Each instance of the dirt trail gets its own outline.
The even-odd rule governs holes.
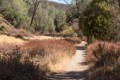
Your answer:
[[[76,45],[77,50],[76,53],[71,59],[64,63],[65,67],[63,68],[62,72],[57,72],[48,76],[49,79],[54,80],[84,80],[85,77],[86,79],[86,75],[88,67],[89,66],[85,65],[85,59],[84,61],[86,53],[85,52],[85,48],[84,50],[85,46],[85,42],[81,42],[83,43]]]

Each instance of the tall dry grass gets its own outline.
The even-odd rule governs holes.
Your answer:
[[[40,69],[42,68],[40,68],[32,62],[28,61],[26,63],[24,59],[23,61],[23,57],[22,59],[23,56],[20,50],[20,47],[12,44],[0,44],[0,80],[46,80],[45,75],[46,77],[46,72],[42,70]]]
[[[26,41],[24,40],[19,38],[11,37],[13,36],[1,35],[0,33],[0,43],[10,43],[14,44],[14,43],[18,44],[22,44]]]
[[[60,64],[58,67],[57,65],[68,58],[72,57],[75,53],[75,51],[76,51],[74,46],[67,42],[62,40],[35,40],[21,45],[17,45],[9,43],[1,43],[0,46],[0,80],[46,80],[46,76],[49,71],[54,71],[54,70],[59,68]]]
[[[71,43],[72,44],[77,44],[81,43],[82,40],[78,37],[66,37],[63,39]]]
[[[89,80],[120,80],[120,44],[119,42],[117,43],[100,42],[94,42],[96,43],[90,44],[87,48],[87,60],[90,64],[89,63],[90,67],[89,74],[88,73]]]
[[[74,55],[76,51],[75,47],[71,44],[66,41],[62,40],[34,40],[32,41],[27,43],[22,46],[21,50],[25,52],[26,50],[27,52],[28,53],[24,54],[24,58],[26,58],[23,60],[28,59],[28,61],[34,62],[36,64],[41,64],[39,65],[43,67],[41,67],[44,71],[44,69],[46,70],[50,70],[54,71],[56,68],[56,70],[61,66],[56,66],[58,65],[64,61],[64,60],[68,59]]]

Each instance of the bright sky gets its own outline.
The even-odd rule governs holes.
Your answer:
[[[52,1],[62,3],[66,4],[65,3],[64,0],[49,0]],[[70,3],[71,0],[65,0],[69,3]]]

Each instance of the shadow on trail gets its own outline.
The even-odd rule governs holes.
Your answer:
[[[82,71],[73,71],[62,73],[53,73],[48,76],[48,80],[88,80],[87,76],[88,70],[84,70]],[[89,64],[86,62],[82,62],[78,64],[81,66],[85,66]]]
[[[83,71],[77,72],[78,71],[64,73],[64,74],[59,73],[55,74],[57,73],[53,74],[52,73],[52,78],[51,76],[47,77],[52,80],[79,80],[83,79],[83,80],[87,77],[86,73],[87,75],[88,70]]]
[[[80,62],[82,63],[78,63],[81,65],[89,65],[89,62]]]
[[[79,50],[85,50],[86,47],[84,46],[76,46],[76,49]]]

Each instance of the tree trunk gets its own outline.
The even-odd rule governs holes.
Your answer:
[[[40,0],[38,1],[36,0],[35,4],[34,2],[34,7],[33,14],[31,19],[30,26],[32,26],[35,15],[38,7],[40,3]]]

